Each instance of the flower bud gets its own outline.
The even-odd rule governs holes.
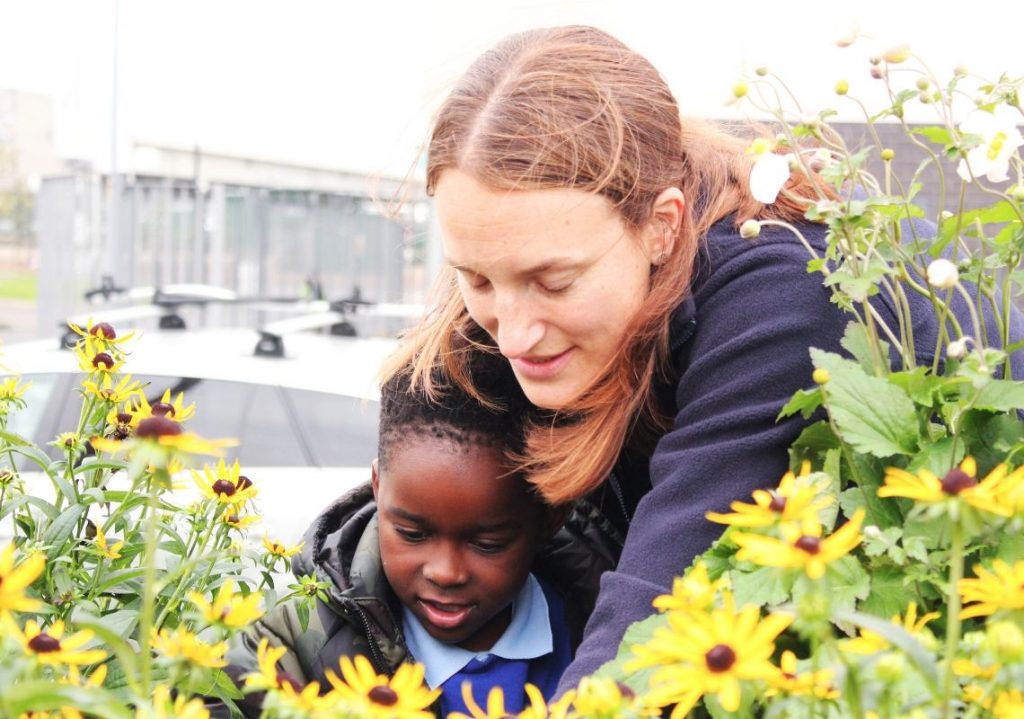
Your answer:
[[[953,73],[958,78],[962,78],[968,76],[968,69],[965,65],[961,64],[954,67]]]
[[[927,280],[930,285],[938,289],[949,289],[955,286],[959,279],[958,267],[952,262],[942,257],[931,262],[928,266],[926,272]]]
[[[940,213],[940,220],[945,221],[951,219],[955,216],[953,212],[945,210]]]
[[[1009,187],[1008,193],[1010,197],[1019,202],[1024,202],[1024,184],[1016,184],[1010,188]]]
[[[960,360],[967,354],[967,338],[963,337],[948,344],[946,354],[948,358],[955,360]]]
[[[916,86],[918,90],[924,91],[928,90],[930,86],[930,82],[925,78],[921,77],[916,82]]]
[[[862,528],[862,533],[866,538],[871,539],[875,539],[881,537],[882,533],[879,527],[875,525],[867,525]]]
[[[761,226],[757,220],[749,219],[742,223],[739,230],[740,236],[744,239],[755,239],[760,235]]]
[[[885,70],[878,66],[872,66],[870,70],[870,74],[872,78],[877,79],[883,79],[886,75]]]
[[[757,76],[762,77],[766,76],[768,74],[769,70],[767,66],[761,66],[755,69],[755,73]]]
[[[827,150],[820,148],[812,154],[809,165],[811,170],[815,172],[819,172],[829,165],[831,160],[831,155]]]
[[[879,56],[875,55],[870,57],[869,58],[869,62],[872,66],[876,66],[880,64],[881,63],[881,59]]]
[[[883,54],[883,58],[887,63],[894,64],[898,64],[904,62],[911,57],[911,53],[909,47],[906,45],[901,45],[890,49]]]
[[[838,80],[835,86],[835,93],[841,96],[847,94],[849,90],[849,83],[845,80]]]
[[[737,99],[743,98],[747,94],[748,90],[748,85],[744,82],[740,82],[733,86],[733,96]]]
[[[831,376],[829,370],[822,368],[816,368],[812,374],[812,378],[815,383],[819,385],[823,385],[830,381]]]
[[[926,91],[922,91],[918,93],[918,100],[923,104],[929,104],[933,101],[933,97]]]
[[[887,654],[878,659],[875,666],[877,675],[884,683],[888,684],[897,682],[906,675],[907,664],[905,659],[902,654],[893,653]]]
[[[845,35],[839,38],[835,41],[835,45],[840,48],[846,48],[853,44],[859,36],[859,29],[853,29]]]
[[[894,159],[895,153],[893,149],[889,148],[886,148],[881,151],[880,155],[882,160],[886,162],[890,162]]]

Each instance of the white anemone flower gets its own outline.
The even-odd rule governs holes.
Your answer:
[[[970,149],[958,165],[957,174],[968,183],[974,177],[984,176],[991,182],[1001,182],[1007,180],[1010,159],[1024,142],[1016,123],[1018,116],[1012,109],[1002,104],[993,112],[975,110],[960,124],[960,133],[982,136],[982,143],[978,146]]]
[[[775,202],[779,193],[791,175],[790,165],[787,157],[773,152],[773,146],[770,141],[760,138],[753,142],[747,153],[755,157],[749,180],[751,194],[758,201],[765,204],[771,204]]]

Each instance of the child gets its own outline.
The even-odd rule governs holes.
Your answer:
[[[437,709],[443,717],[451,711],[467,712],[461,696],[462,683],[471,681],[476,702],[483,706],[491,686],[502,686],[510,713],[523,708],[525,682],[533,683],[550,699],[580,635],[585,614],[597,593],[596,577],[614,564],[614,548],[591,547],[598,530],[577,511],[569,528],[558,531],[566,514],[544,505],[522,476],[509,474],[507,456],[522,449],[523,421],[530,409],[506,361],[486,356],[473,367],[475,383],[502,407],[495,411],[451,386],[435,401],[409,389],[409,374],[398,373],[382,389],[378,455],[372,466],[372,480],[330,505],[306,533],[304,551],[293,562],[296,576],[314,574],[331,585],[328,602],[319,602],[303,632],[293,605],[287,603],[270,612],[229,652],[230,672],[237,678],[255,668],[256,647],[262,637],[289,650],[278,664],[283,676],[301,686],[315,680],[327,689],[326,670],[337,672],[340,656],[365,655],[380,673],[392,674],[402,662],[417,661],[425,665],[427,685],[442,690]],[[244,711],[258,716],[258,700],[248,699]],[[539,549],[547,542],[546,556],[535,564]]]

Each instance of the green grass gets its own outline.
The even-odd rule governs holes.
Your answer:
[[[9,274],[0,274],[0,299],[27,300],[36,300],[38,295],[38,278],[36,273],[20,272]]]

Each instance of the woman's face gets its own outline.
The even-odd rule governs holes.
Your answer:
[[[457,273],[459,286],[470,316],[493,337],[503,355],[508,358],[527,397],[538,406],[555,410],[567,406],[596,380],[625,341],[626,328],[648,293],[652,255],[661,250],[662,233],[630,231],[607,198],[575,189],[493,191],[457,169],[444,171],[434,191],[446,259]]]

